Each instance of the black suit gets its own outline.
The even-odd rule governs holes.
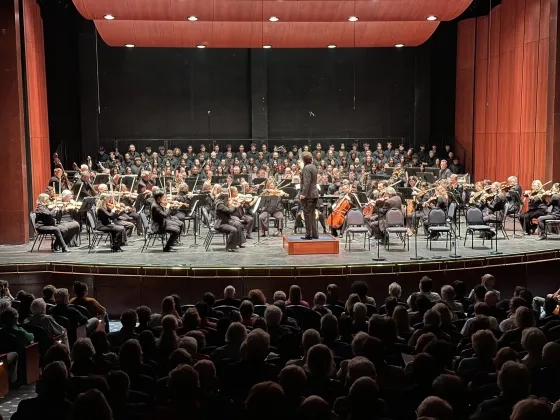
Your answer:
[[[243,226],[238,220],[232,219],[232,214],[236,211],[235,207],[228,207],[224,201],[218,198],[215,203],[215,219],[214,228],[220,232],[227,233],[228,237],[226,245],[226,249],[230,249],[235,250],[237,247],[242,245],[246,241]]]
[[[59,210],[58,209],[50,210],[45,206],[39,203],[36,210],[36,226],[39,233],[54,233],[55,239],[54,247],[59,247],[66,248],[71,239],[71,236],[68,229],[62,225],[57,225],[56,217]]]
[[[318,239],[317,223],[314,219],[314,215],[317,204],[318,197],[317,182],[317,167],[311,163],[304,166],[302,173],[301,195],[305,197],[303,201],[303,211],[306,230],[306,237],[311,238]]]
[[[112,238],[113,248],[116,248],[122,245],[126,242],[125,233],[125,229],[123,226],[115,225],[114,222],[118,217],[118,214],[114,212],[110,212],[100,207],[97,211],[97,222],[96,229],[100,231],[110,233]]]
[[[178,239],[181,231],[181,227],[177,223],[171,219],[169,212],[165,209],[158,203],[154,202],[151,206],[151,217],[152,221],[151,228],[152,232],[161,234],[165,233],[169,233],[169,237],[167,242],[164,249],[169,249]]]
[[[542,216],[538,217],[538,221],[539,235],[544,236],[545,234],[545,220],[560,220],[560,194],[553,194],[550,200],[549,205],[547,210],[547,214]]]

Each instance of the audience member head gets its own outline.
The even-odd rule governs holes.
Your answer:
[[[421,295],[416,295],[415,302],[416,310],[420,313],[424,313],[430,309],[431,309],[432,305],[432,303],[427,296]]]
[[[303,418],[311,420],[315,419],[318,420],[323,420],[331,418],[331,412],[330,405],[322,398],[316,395],[313,395],[306,398],[301,404],[299,410]]]
[[[441,325],[446,326],[452,326],[453,316],[448,306],[444,303],[441,302],[434,305],[433,310],[435,310],[440,315],[441,321]]]
[[[283,409],[285,402],[285,395],[280,385],[273,382],[263,382],[257,384],[252,387],[245,401],[245,412],[247,420],[261,420],[264,413],[268,413],[267,416],[269,420],[279,420],[283,418]],[[274,410],[270,410],[273,406]]]
[[[87,296],[88,290],[87,284],[79,281],[75,281],[73,285],[73,290],[76,297],[81,298]]]
[[[54,295],[56,291],[56,287],[52,285],[48,285],[43,288],[42,295],[42,297],[45,302],[45,303],[49,303],[53,304],[55,302],[54,299]]]
[[[32,315],[45,315],[46,313],[46,305],[45,301],[41,298],[38,298],[32,301],[30,309]]]
[[[206,292],[203,296],[202,301],[207,304],[209,309],[212,309],[214,305],[216,300],[214,294],[210,292]]]
[[[495,291],[491,290],[492,291],[487,291],[484,298],[484,302],[490,307],[495,307],[498,302],[498,295]]]
[[[326,346],[322,344],[317,344],[310,348],[306,357],[305,369],[313,376],[317,378],[329,378],[334,374],[335,366],[333,355],[330,349]]]
[[[138,340],[134,339],[128,339],[121,347],[119,353],[119,359],[122,367],[128,366],[133,367],[138,366],[142,364],[142,349]]]
[[[442,300],[449,302],[453,302],[455,298],[456,295],[453,286],[449,285],[444,285],[441,289],[441,294]]]
[[[58,401],[64,398],[68,382],[68,369],[63,361],[50,361],[43,370],[41,377],[36,385],[36,392],[41,397]]]
[[[173,403],[181,405],[184,404],[189,404],[197,399],[199,392],[199,376],[196,370],[189,365],[183,364],[170,372],[168,377],[167,386],[170,398]]]
[[[174,314],[175,310],[175,302],[172,296],[167,296],[162,300],[161,309],[160,313],[162,317],[166,315]]]
[[[276,306],[272,305],[268,305],[265,311],[264,317],[267,323],[268,328],[275,327],[279,326],[282,320],[282,316],[283,316],[281,309]]]
[[[301,288],[297,285],[292,285],[289,290],[288,299],[289,300],[291,305],[299,305],[302,299],[302,292]]]
[[[436,362],[432,356],[426,353],[421,353],[416,355],[411,363],[411,378],[415,384],[430,385],[430,388],[433,381],[438,375],[439,371]]]
[[[498,374],[497,383],[502,395],[507,398],[518,399],[522,399],[529,395],[530,389],[530,375],[529,371],[525,365],[511,361],[508,361],[503,365]]]
[[[296,396],[298,397],[302,395],[307,381],[307,377],[305,373],[304,369],[299,366],[295,365],[288,365],[282,369],[279,375],[279,383],[282,388],[284,392],[287,396]]]
[[[444,340],[438,339],[439,340],[434,340],[428,343],[423,350],[426,353],[432,356],[436,362],[441,372],[452,367],[453,357],[453,346],[448,342]]]
[[[357,417],[364,417],[364,414],[372,412],[373,405],[378,398],[379,393],[379,389],[375,381],[369,377],[361,377],[354,382],[350,388],[348,396],[350,402],[352,418]]]
[[[533,313],[531,309],[526,307],[519,307],[515,313],[514,318],[514,322],[517,328],[524,329],[535,326],[535,319]]]
[[[468,408],[468,401],[464,398],[468,393],[467,385],[465,383],[459,376],[450,374],[441,374],[432,382],[432,388],[434,396],[441,398],[451,405],[456,415],[459,415]]]
[[[56,303],[56,304],[60,304],[64,305],[69,303],[70,297],[70,295],[68,289],[64,288],[58,288],[54,293],[54,299]]]
[[[424,313],[423,320],[425,328],[426,327],[437,327],[441,326],[441,322],[442,323],[440,314],[434,309],[430,309]]]
[[[346,313],[342,313],[339,318],[338,321],[338,327],[339,335],[342,336],[347,337],[353,335],[353,321],[350,315]]]
[[[499,371],[503,365],[508,361],[512,361],[517,362],[519,361],[519,354],[514,350],[510,347],[506,347],[499,349],[494,359],[494,365],[497,371]]]
[[[491,358],[495,357],[497,350],[497,342],[494,336],[491,331],[487,330],[482,330],[474,333],[471,338],[472,346],[475,353],[479,358]]]
[[[327,298],[325,294],[322,292],[317,292],[314,297],[313,302],[313,306],[316,307],[321,307],[325,305],[326,303]]]
[[[542,360],[543,366],[554,369],[560,369],[560,344],[555,342],[548,342],[543,348],[542,356]]]
[[[81,363],[86,362],[92,359],[95,354],[95,350],[91,341],[89,338],[78,338],[74,344],[72,348],[71,356],[73,363]]]
[[[103,393],[97,389],[91,389],[78,396],[74,403],[71,416],[71,420],[112,420],[113,416],[112,411]]]
[[[398,300],[396,297],[392,296],[388,296],[385,300],[385,308],[386,314],[388,317],[392,317],[394,309],[398,306]]]
[[[489,306],[484,302],[476,302],[474,306],[474,314],[477,315],[482,315],[489,316]]]
[[[397,300],[400,299],[402,293],[402,289],[400,285],[396,282],[394,282],[390,284],[388,288],[388,293],[390,297],[393,297],[397,299]]]
[[[350,294],[346,302],[345,307],[345,312],[349,314],[352,314],[352,310],[355,303],[361,302],[360,296],[355,293],[351,293],[353,294]]]
[[[375,367],[371,361],[364,357],[358,356],[351,359],[348,365],[347,377],[346,378],[345,385],[349,387],[358,379],[362,377],[368,377],[374,380],[376,379],[377,375]]]
[[[351,288],[351,292],[357,294],[360,298],[363,303],[364,301],[367,296],[368,288],[367,284],[363,281],[356,281],[352,283]]]
[[[206,337],[204,333],[202,331],[198,330],[192,330],[194,331],[190,331],[185,334],[185,337],[190,337],[194,338],[197,342],[197,346],[198,352],[201,352],[206,346]]]
[[[367,309],[366,305],[360,302],[359,302],[355,304],[354,303],[353,312],[354,321],[357,322],[366,322],[367,320]]]
[[[266,303],[266,298],[262,290],[258,289],[254,289],[249,291],[248,296],[249,300],[251,301],[253,305],[265,305]]]
[[[321,319],[321,334],[325,342],[334,342],[338,337],[338,322],[335,316],[331,314],[325,314]]]
[[[542,351],[547,342],[545,334],[539,329],[534,327],[530,327],[522,331],[521,345],[529,354],[531,356],[540,358],[542,354]]]
[[[257,317],[253,322],[253,329],[260,329],[266,332],[268,332],[268,326],[265,318],[261,317]]]
[[[424,350],[430,342],[437,340],[437,338],[434,333],[429,332],[420,335],[416,343],[415,350],[416,354],[419,354],[424,352]]]
[[[484,300],[485,295],[487,291],[487,290],[484,285],[480,284],[479,284],[474,287],[474,294],[476,302],[483,302]]]
[[[417,415],[419,418],[422,417],[431,418],[439,420],[453,420],[453,410],[450,404],[444,400],[438,397],[434,396],[429,396],[419,405],[417,411]]]
[[[130,379],[128,375],[124,372],[120,370],[110,371],[106,376],[106,378],[109,388],[109,403],[112,408],[119,407],[126,405],[129,396],[130,386]]]
[[[129,330],[133,330],[135,327],[138,320],[138,316],[136,312],[136,311],[130,309],[123,312],[120,319],[122,326],[123,329]]]
[[[5,327],[12,326],[16,326],[18,322],[19,315],[17,310],[11,307],[8,307],[8,308],[4,310],[0,316],[0,321],[1,325]]]
[[[210,308],[207,303],[203,302],[198,302],[195,306],[201,320],[205,320],[208,316],[210,309]]]
[[[557,300],[551,297],[547,297],[545,300],[544,305],[544,309],[547,316],[553,315],[554,311],[558,308],[558,304]]]
[[[233,285],[228,285],[224,290],[224,298],[227,299],[234,299],[235,297],[235,291],[236,293],[235,287],[231,286]]]
[[[483,285],[487,290],[491,290],[494,289],[495,284],[495,280],[496,281],[494,276],[490,274],[486,274],[481,277],[481,285]]]
[[[399,305],[394,309],[392,317],[396,324],[399,335],[405,334],[410,332],[410,327],[408,313],[407,309],[403,306]]]
[[[144,305],[137,307],[136,312],[138,318],[138,322],[140,326],[147,326],[151,318],[151,309],[147,306]]]
[[[328,300],[332,302],[337,301],[339,297],[339,287],[335,284],[329,284],[327,287],[327,292]]]
[[[363,350],[363,356],[372,362],[378,368],[385,363],[384,356],[384,345],[382,341],[375,337],[368,336],[364,339]]]
[[[253,303],[249,300],[245,300],[243,301],[242,301],[239,307],[239,311],[243,319],[250,319],[252,316],[254,311],[254,307]]]
[[[432,279],[427,276],[424,276],[420,279],[419,284],[419,288],[420,292],[427,293],[431,292],[432,291],[433,283]]]
[[[279,290],[275,292],[274,291],[273,300],[274,302],[279,301],[283,301],[285,302],[287,300],[285,291]]]
[[[246,358],[253,361],[260,362],[265,360],[268,355],[269,351],[270,343],[270,337],[267,333],[260,329],[255,329],[249,333],[245,342],[246,344]]]
[[[216,368],[213,362],[209,360],[200,360],[193,366],[195,371],[198,373],[199,377],[200,388],[203,393],[207,393],[212,391],[216,389],[218,385],[218,381],[217,377]]]
[[[173,350],[169,356],[167,363],[167,369],[169,372],[177,367],[185,364],[191,366],[193,365],[193,357],[186,349],[182,348],[178,348]]]
[[[517,402],[513,408],[510,420],[551,420],[553,417],[550,406],[545,402],[541,400],[534,398],[528,398]]]
[[[464,282],[460,280],[455,280],[452,284],[452,286],[454,290],[455,296],[457,299],[461,299],[465,297],[466,289]]]
[[[247,339],[247,331],[244,325],[238,322],[235,322],[230,324],[227,330],[225,337],[225,341],[228,343],[239,346],[243,342]]]
[[[46,366],[54,362],[60,361],[65,365],[67,370],[69,371],[71,367],[71,362],[70,353],[68,347],[60,343],[55,343],[49,348],[45,354],[43,362]]]
[[[200,326],[201,320],[199,313],[196,307],[189,307],[185,313],[182,318],[183,328],[187,331],[195,330]]]

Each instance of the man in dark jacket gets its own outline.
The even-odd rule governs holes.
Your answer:
[[[227,193],[223,193],[216,199],[215,206],[215,213],[216,217],[214,225],[214,229],[220,232],[227,233],[228,237],[226,245],[226,250],[229,252],[234,252],[238,247],[243,248],[246,240],[243,229],[243,225],[239,222],[232,219],[232,215],[236,208],[231,204]]]
[[[317,181],[317,169],[313,162],[312,155],[306,151],[302,157],[305,164],[302,173],[302,183],[300,193],[300,199],[303,205],[303,211],[305,223],[306,233],[302,239],[310,240],[319,238],[317,228],[317,224],[314,218],[315,211],[318,198]]]
[[[158,233],[169,233],[169,238],[164,248],[164,252],[173,252],[177,250],[171,247],[176,243],[179,237],[181,230],[179,223],[172,219],[168,210],[166,209],[167,205],[167,201],[165,193],[162,191],[158,191],[153,194],[155,200],[151,207],[152,224],[151,227],[152,231]]]

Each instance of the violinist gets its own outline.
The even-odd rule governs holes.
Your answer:
[[[421,223],[423,226],[425,220],[427,220],[428,214],[430,210],[428,206],[424,206],[424,204],[433,194],[433,189],[428,189],[428,182],[421,182],[418,189],[415,187],[418,191],[413,190],[413,200],[414,212],[407,214],[407,226],[411,227],[407,231],[407,236],[411,236],[417,231],[418,225]]]
[[[214,209],[215,215],[214,229],[227,234],[226,252],[235,252],[237,248],[243,248],[245,247],[244,243],[246,242],[243,226],[239,221],[232,218],[232,216],[236,209],[233,205],[231,199],[227,193],[222,193],[217,196]]]
[[[542,183],[540,180],[534,180],[531,185],[532,189],[524,192],[523,195],[529,199],[528,212],[522,212],[519,217],[520,222],[523,227],[525,234],[529,235],[533,234],[538,226],[532,223],[533,219],[546,215],[547,211],[547,206],[542,197],[544,191]]]
[[[231,200],[233,205],[235,209],[231,216],[232,219],[238,222],[243,225],[244,230],[246,239],[252,239],[251,234],[253,230],[254,226],[254,219],[251,215],[247,214],[247,209],[254,205],[257,199],[258,198],[252,198],[251,201],[246,200],[249,196],[240,197],[237,188],[233,186],[229,188]]]
[[[539,235],[537,240],[541,240],[546,239],[545,224],[545,220],[560,220],[560,184],[556,183],[549,192],[545,193],[543,197],[547,202],[548,206],[547,210],[547,214],[539,217],[538,220],[538,231]]]
[[[503,220],[505,207],[507,200],[505,195],[502,191],[500,182],[495,182],[491,185],[490,192],[484,195],[481,200],[484,209],[482,209],[484,222],[489,222],[499,220]],[[491,239],[496,233],[491,231],[490,232],[482,233],[481,236],[487,239]]]
[[[67,233],[65,235],[65,241],[70,246],[77,246],[77,242],[80,232],[80,224],[76,221],[77,215],[77,208],[75,203],[72,198],[73,196],[71,190],[63,190],[61,194],[62,206],[57,214],[57,220],[59,228],[67,229]]]
[[[512,204],[509,211],[510,214],[515,214],[519,212],[523,204],[521,199],[522,193],[522,189],[520,185],[516,176],[510,176],[507,180],[507,192],[506,196],[507,200]]]
[[[379,203],[380,207],[378,213],[378,217],[376,220],[372,220],[367,226],[371,235],[378,239],[383,239],[388,225],[385,216],[390,209],[397,209],[402,212],[402,200],[393,187],[387,187],[384,192],[383,204]]]
[[[140,179],[138,182],[138,189],[140,190],[141,186],[144,190],[151,190],[152,187],[153,189],[154,183],[152,179],[151,180],[151,176],[150,172],[146,171],[142,171],[140,175]]]
[[[189,187],[186,183],[182,183],[178,185],[178,191],[175,197],[175,202],[184,204],[184,206],[178,207],[176,211],[175,215],[183,224],[188,214],[189,210],[188,209],[190,206],[192,195],[189,191]]]
[[[118,214],[112,206],[113,199],[108,193],[101,193],[97,202],[97,222],[96,229],[100,231],[110,233],[112,240],[112,252],[122,252],[121,246],[126,242],[125,236],[125,227],[114,224],[114,221],[118,219]]]
[[[35,212],[36,214],[36,225],[39,233],[52,233],[55,237],[55,241],[53,245],[53,251],[57,251],[60,250],[65,253],[69,252],[68,248],[68,244],[71,238],[66,227],[62,225],[57,225],[57,220],[56,216],[59,211],[58,207],[49,208],[49,195],[45,193],[40,193],[36,201],[37,207]]]
[[[164,192],[158,189],[153,193],[154,201],[151,207],[152,222],[151,227],[152,232],[160,234],[167,233],[169,237],[164,247],[163,252],[174,252],[177,250],[172,247],[178,240],[181,230],[180,222],[178,223],[173,219],[167,206],[167,198]]]
[[[260,228],[263,236],[265,236],[268,229],[267,222],[268,224],[269,217],[274,217],[277,231],[272,236],[279,236],[282,232],[283,223],[282,202],[280,197],[289,195],[278,189],[276,185],[273,177],[269,177],[265,183],[265,187],[261,195],[264,196],[275,196],[279,198],[276,205],[269,208],[265,208],[263,212],[259,216]]]
[[[469,199],[469,205],[479,208],[483,205],[479,202],[485,192],[485,186],[484,182],[480,181],[479,181],[475,183],[475,191],[470,194]]]
[[[112,198],[111,204],[108,206],[117,214],[117,218],[114,219],[114,224],[125,228],[126,233],[123,237],[123,241],[121,245],[126,247],[127,243],[127,239],[131,236],[135,226],[130,220],[134,220],[126,214],[126,209],[124,205],[122,207],[119,203],[115,203],[114,196],[115,195],[111,194]],[[109,194],[107,184],[98,184],[98,190],[99,194]]]
[[[458,181],[458,177],[455,173],[449,176],[449,183],[447,187],[448,194],[452,197],[452,200],[458,204],[461,204],[463,201],[463,187]]]

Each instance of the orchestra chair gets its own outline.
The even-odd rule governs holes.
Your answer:
[[[45,237],[49,236],[51,239],[51,249],[55,241],[54,233],[50,231],[45,231],[41,230],[41,227],[37,227],[36,222],[36,214],[32,211],[30,214],[30,219],[34,232],[35,238],[30,252],[33,252],[35,245],[39,239],[39,243],[37,249],[39,250],[43,241]]]
[[[357,209],[350,209],[346,217],[345,226],[346,226],[345,233],[345,250],[348,246],[349,251],[351,251],[351,246],[350,233],[352,236],[352,240],[354,240],[354,235],[357,233],[363,233],[364,237],[363,249],[367,248],[366,247],[366,243],[367,241],[369,251],[371,249],[371,245],[368,239],[370,238],[369,231],[365,224],[364,217],[361,210]]]
[[[516,227],[517,223],[520,223],[519,218],[521,211],[523,207],[523,203],[519,194],[515,191],[509,191],[508,194],[512,197],[513,201],[508,201],[508,204],[510,204],[509,211],[505,212],[504,221],[504,225],[508,217],[512,219],[513,225],[513,237],[516,238],[517,236],[516,231]],[[515,211],[514,202],[519,204],[518,209]]]
[[[149,247],[154,245],[158,237],[161,241],[162,245],[162,251],[165,247],[167,236],[167,232],[161,233],[156,233],[152,231],[151,226],[148,221],[146,214],[142,212],[140,215],[140,219],[143,227],[144,237],[144,243],[141,249],[141,253]],[[150,241],[152,241],[151,245],[150,245]]]
[[[206,251],[208,251],[211,244],[215,235],[220,234],[223,236],[223,244],[226,245],[226,244],[228,233],[219,231],[217,230],[216,230],[213,226],[209,227],[208,232],[204,241],[203,245]]]
[[[448,222],[446,213],[441,209],[435,208],[430,210],[428,214],[428,225],[427,229],[429,233],[446,234],[445,245],[447,249],[448,242],[451,243],[451,227],[446,223]],[[427,241],[426,245],[432,251],[432,240],[431,235],[427,235],[426,239]]]
[[[496,235],[496,239],[497,241],[497,237],[498,231],[501,231],[504,237],[509,240],[509,236],[505,230],[505,215],[510,211],[511,205],[508,201],[505,205],[503,213],[499,216],[494,213],[496,219],[492,219],[485,222],[488,224],[494,227]]]
[[[112,237],[110,232],[106,232],[102,231],[96,229],[96,224],[94,216],[91,211],[87,213],[87,221],[89,229],[89,234],[88,241],[89,239],[88,251],[88,255],[91,251],[91,250],[98,246],[104,237],[106,241],[110,240],[112,246]]]
[[[407,234],[407,228],[405,225],[405,221],[404,216],[401,210],[397,209],[389,209],[385,215],[386,219],[387,227],[385,230],[385,236],[384,240],[386,249],[389,250],[390,248],[390,234],[393,233],[398,237],[403,244],[403,249],[408,247],[408,251],[410,248],[410,240]]]
[[[558,228],[560,225],[560,219],[555,219],[557,220],[551,219],[549,220],[544,220],[544,232],[543,232],[545,239],[549,239],[548,238],[549,225],[551,227],[556,227],[558,234]]]
[[[474,236],[475,232],[479,232],[484,233],[492,232],[492,228],[484,223],[482,211],[475,207],[469,207],[467,211],[466,218],[466,232],[465,236],[464,245],[465,245],[468,238],[469,234],[471,235],[471,248],[474,249]],[[484,246],[485,239],[484,237],[483,242]],[[492,238],[491,241],[491,247],[492,245]]]

